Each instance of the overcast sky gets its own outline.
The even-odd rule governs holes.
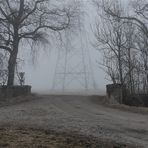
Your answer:
[[[24,67],[25,67],[24,71],[26,72],[26,84],[32,85],[32,87],[33,91],[37,92],[38,91],[42,92],[49,93],[52,87],[54,77],[56,61],[57,59],[58,50],[52,44],[45,48],[47,48],[46,52],[40,52],[40,54],[38,56],[38,62],[34,65],[32,65],[30,58],[26,61]],[[101,62],[102,61],[102,57],[100,53],[90,44],[92,44],[94,40],[94,36],[91,28],[94,24],[97,16],[93,4],[92,6],[92,1],[87,0],[83,0],[85,1],[85,9],[86,13],[85,18],[85,25],[86,33],[83,39],[84,42],[86,39],[86,34],[88,38],[87,39],[87,50],[89,50],[90,56],[92,63],[92,67],[93,71],[92,73],[95,80],[97,92],[105,92],[105,90],[106,84],[111,83],[106,80],[106,75],[104,72],[99,66],[97,62],[97,61]],[[27,52],[26,54],[28,58],[29,57],[30,57]]]

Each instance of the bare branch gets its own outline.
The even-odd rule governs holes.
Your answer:
[[[12,48],[8,48],[10,47],[0,45],[0,48],[6,50],[7,50],[10,54],[12,50],[10,49]]]

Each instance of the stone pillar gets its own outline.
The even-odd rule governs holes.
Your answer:
[[[107,98],[109,102],[115,104],[115,103],[119,103],[122,104],[123,103],[123,99],[126,95],[126,87],[121,85],[122,84],[110,84],[106,86]]]
[[[6,86],[0,87],[0,98],[7,98],[21,96],[26,96],[31,94],[31,86],[30,86],[24,85],[26,86],[12,86],[8,87]]]

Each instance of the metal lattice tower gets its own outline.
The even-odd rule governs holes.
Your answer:
[[[93,75],[93,71],[91,63],[91,59],[89,53],[89,51],[87,45],[88,41],[84,40],[83,39],[82,35],[81,30],[80,31],[75,38],[70,38],[70,37],[66,31],[65,36],[66,40],[64,46],[59,49],[58,51],[58,55],[56,65],[54,78],[53,83],[53,90],[58,91],[66,92],[70,90],[78,89],[83,91],[87,91],[91,89],[96,89],[96,87]],[[78,40],[79,38],[79,42]]]

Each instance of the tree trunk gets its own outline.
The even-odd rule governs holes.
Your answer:
[[[13,86],[14,84],[15,73],[15,69],[17,57],[18,52],[19,42],[18,35],[15,39],[14,37],[13,50],[10,54],[9,60],[8,63],[8,79],[7,86]]]
[[[123,75],[122,62],[121,53],[121,49],[119,49],[119,53],[118,62],[119,66],[118,64],[119,68],[119,73],[120,79],[119,77],[121,85],[123,85],[124,81],[123,83]]]
[[[132,62],[131,57],[131,48],[128,48],[128,67],[129,73],[128,71],[129,75],[129,89],[131,94],[135,93],[133,91],[133,86],[134,88],[133,84],[133,80],[132,76],[133,78],[132,71],[132,65],[130,64],[132,64],[131,60]]]
[[[17,52],[15,51],[16,52],[12,52],[10,55],[10,57],[8,63],[8,79],[7,86],[13,86],[14,85],[15,71],[16,62],[17,56]]]

